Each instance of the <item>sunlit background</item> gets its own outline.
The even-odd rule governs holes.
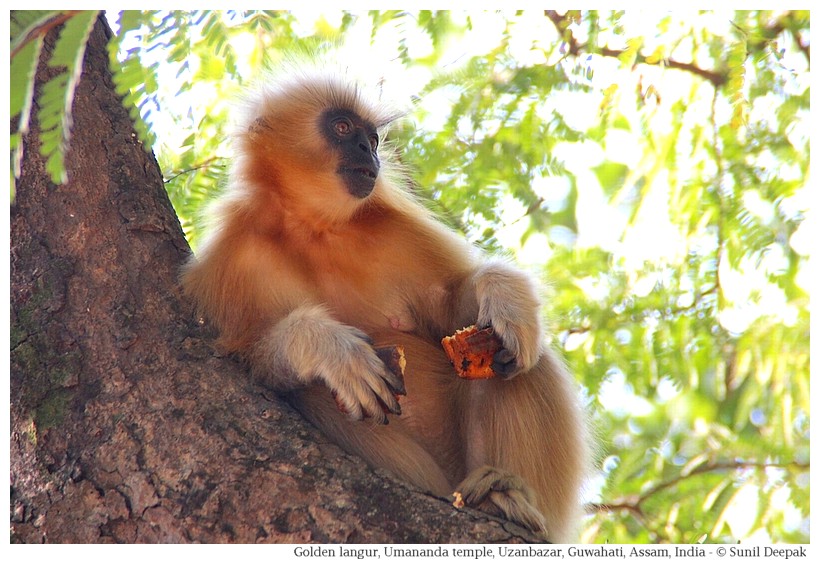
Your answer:
[[[555,340],[584,385],[601,442],[597,473],[589,488],[591,513],[583,539],[592,542],[807,542],[809,538],[809,373],[808,349],[810,228],[815,218],[809,204],[809,61],[799,44],[811,44],[807,16],[716,11],[558,13],[553,20],[541,12],[450,12],[438,21],[427,13],[361,14],[305,8],[273,17],[231,12],[179,16],[190,48],[174,55],[179,42],[156,39],[164,13],[154,15],[155,27],[127,34],[119,49],[122,61],[129,51],[154,72],[152,88],[130,89],[150,132],[182,225],[196,249],[199,211],[222,186],[231,154],[226,127],[236,95],[294,45],[333,46],[338,60],[409,112],[406,123],[391,133],[402,147],[420,194],[436,202],[431,208],[482,248],[509,253],[547,283],[548,311]],[[671,60],[729,73],[728,83],[718,88],[697,73],[668,67]],[[513,163],[525,152],[521,186],[490,171],[491,163]],[[570,41],[555,22],[560,17],[576,44],[590,48],[570,54]],[[532,80],[531,93],[517,89],[523,80]],[[119,14],[108,14],[113,28],[118,30]],[[769,29],[781,30],[774,36],[758,40]]]

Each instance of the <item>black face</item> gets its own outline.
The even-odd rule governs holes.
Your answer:
[[[340,162],[337,172],[344,181],[349,193],[358,198],[365,198],[372,192],[380,167],[377,151],[379,140],[375,127],[352,111],[340,109],[330,109],[323,113],[320,119],[321,130],[330,145],[339,152]]]

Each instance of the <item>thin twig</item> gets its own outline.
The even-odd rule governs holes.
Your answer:
[[[577,56],[583,52],[596,53],[606,57],[619,57],[624,51],[605,47],[595,50],[588,45],[578,43],[571,31],[566,28],[569,21],[566,16],[562,16],[553,10],[545,10],[545,14],[551,21],[566,43],[569,55]],[[692,63],[686,63],[670,59],[664,59],[664,65],[669,68],[686,71],[701,77],[710,82],[717,88],[726,82],[727,78],[724,74],[711,70],[703,69]],[[645,63],[646,59],[643,55],[636,54],[636,64]]]
[[[210,157],[204,161],[190,168],[179,171],[168,178],[164,179],[163,181],[166,185],[180,176],[206,168],[212,164],[215,161],[219,159],[219,157]]]
[[[708,473],[729,470],[757,469],[762,470],[773,468],[787,468],[810,469],[810,463],[793,462],[781,463],[773,463],[750,461],[733,461],[729,462],[719,462],[698,467],[689,472],[660,483],[649,489],[638,496],[632,496],[610,503],[590,503],[585,506],[588,513],[609,513],[619,511],[626,511],[640,518],[645,515],[642,506],[649,498],[662,491],[671,488],[692,477]]]
[[[801,34],[796,31],[792,31],[792,35],[793,35],[798,48],[802,52],[806,58],[808,63],[810,64],[810,43],[804,42]]]

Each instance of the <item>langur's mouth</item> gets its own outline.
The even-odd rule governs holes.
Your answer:
[[[352,167],[347,166],[337,169],[346,186],[349,193],[355,197],[360,199],[365,198],[370,195],[375,186],[377,177],[377,170],[366,166],[358,166]]]
[[[343,167],[339,169],[342,174],[360,176],[365,178],[369,178],[375,180],[377,176],[376,172],[370,168],[364,167]]]

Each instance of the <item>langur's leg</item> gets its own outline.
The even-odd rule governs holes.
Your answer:
[[[588,442],[586,425],[575,384],[564,369],[547,351],[533,369],[511,380],[493,380],[470,382],[470,409],[466,413],[467,477],[464,481],[462,495],[471,495],[493,505],[506,517],[530,527],[545,525],[541,529],[551,542],[569,542],[574,536],[581,507],[580,490],[588,468]],[[543,517],[539,520],[533,513],[533,507]]]
[[[456,490],[462,497],[463,502],[467,505],[520,524],[533,531],[547,534],[547,527],[545,519],[535,505],[535,494],[520,477],[499,468],[488,466],[483,466],[474,470],[457,486]]]
[[[388,425],[379,425],[371,420],[353,421],[340,412],[330,393],[322,387],[315,386],[290,395],[291,401],[306,418],[346,451],[359,456],[374,467],[386,469],[398,477],[428,492],[444,497],[452,493],[450,482],[437,461],[408,433],[406,428],[397,417],[391,417]]]

